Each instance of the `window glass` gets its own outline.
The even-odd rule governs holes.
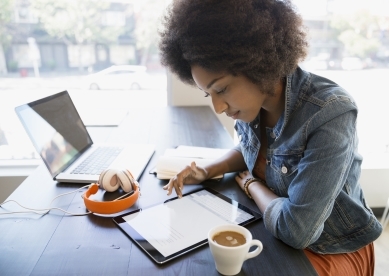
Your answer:
[[[64,90],[68,90],[86,126],[97,118],[125,116],[127,110],[134,106],[161,106],[167,103],[165,70],[159,63],[157,25],[163,10],[170,1],[152,0],[85,0],[79,1],[57,0],[27,0],[21,1],[3,0],[0,24],[0,161],[13,160],[35,160],[39,158],[14,111],[14,107]]]
[[[303,17],[308,30],[310,45],[309,55],[301,65],[305,69],[319,75],[329,78],[345,88],[354,98],[359,108],[358,121],[359,151],[364,157],[363,168],[379,168],[388,165],[389,147],[389,127],[385,122],[389,116],[389,110],[387,106],[387,97],[389,90],[386,79],[389,74],[389,0],[372,0],[368,1],[358,0],[294,0],[293,2]]]
[[[157,42],[157,22],[163,10],[170,1],[154,0],[130,0],[126,1],[98,0],[69,1],[65,0],[28,0],[22,1],[4,0],[0,24],[0,159],[5,160],[37,157],[13,110],[15,106],[64,90],[68,90],[81,114],[86,118],[93,117],[95,110],[103,108],[119,114],[131,104],[166,105],[166,74],[159,62]],[[309,57],[300,65],[305,69],[333,80],[348,90],[355,99],[359,107],[358,130],[360,142],[360,151],[365,157],[364,166],[379,166],[389,153],[389,129],[384,122],[389,113],[385,99],[389,89],[385,82],[389,72],[389,2],[385,0],[293,0],[309,31],[310,45]],[[145,66],[147,71],[131,73],[135,76],[112,81],[109,74],[97,73],[112,66],[111,70],[127,65]],[[94,98],[94,106],[90,104],[89,98]],[[122,78],[122,74],[115,74],[114,77]],[[53,15],[48,12],[54,10],[58,12]],[[155,87],[145,87],[151,84]]]

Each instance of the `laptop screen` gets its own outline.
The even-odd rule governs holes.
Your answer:
[[[64,91],[42,99],[15,108],[15,110],[35,147],[35,148],[49,169],[53,177],[67,167],[89,147],[93,143],[73,103],[67,91]]]

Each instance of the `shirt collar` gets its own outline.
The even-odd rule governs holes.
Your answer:
[[[291,74],[286,77],[285,94],[285,108],[277,123],[273,129],[273,133],[278,137],[280,136],[282,132],[289,120],[293,112],[296,107],[301,95],[305,94],[305,92],[308,88],[310,84],[311,80],[311,75],[307,72],[303,70],[298,66],[297,69]],[[260,113],[252,122],[248,123],[251,126],[259,125],[260,119]]]

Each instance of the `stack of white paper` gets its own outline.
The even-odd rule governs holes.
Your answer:
[[[175,176],[179,172],[187,166],[191,164],[192,161],[195,161],[197,165],[202,167],[207,165],[227,153],[230,149],[209,148],[203,147],[183,146],[179,146],[174,149],[167,149],[164,154],[159,158],[156,166],[156,170],[157,178],[162,179],[169,179]],[[221,178],[224,176],[221,175],[214,178]]]

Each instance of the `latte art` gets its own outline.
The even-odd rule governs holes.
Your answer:
[[[231,231],[223,231],[225,232],[221,232],[214,235],[213,240],[215,242],[220,245],[230,247],[234,247],[242,245],[246,243],[246,241],[245,237],[241,234],[237,232]]]

